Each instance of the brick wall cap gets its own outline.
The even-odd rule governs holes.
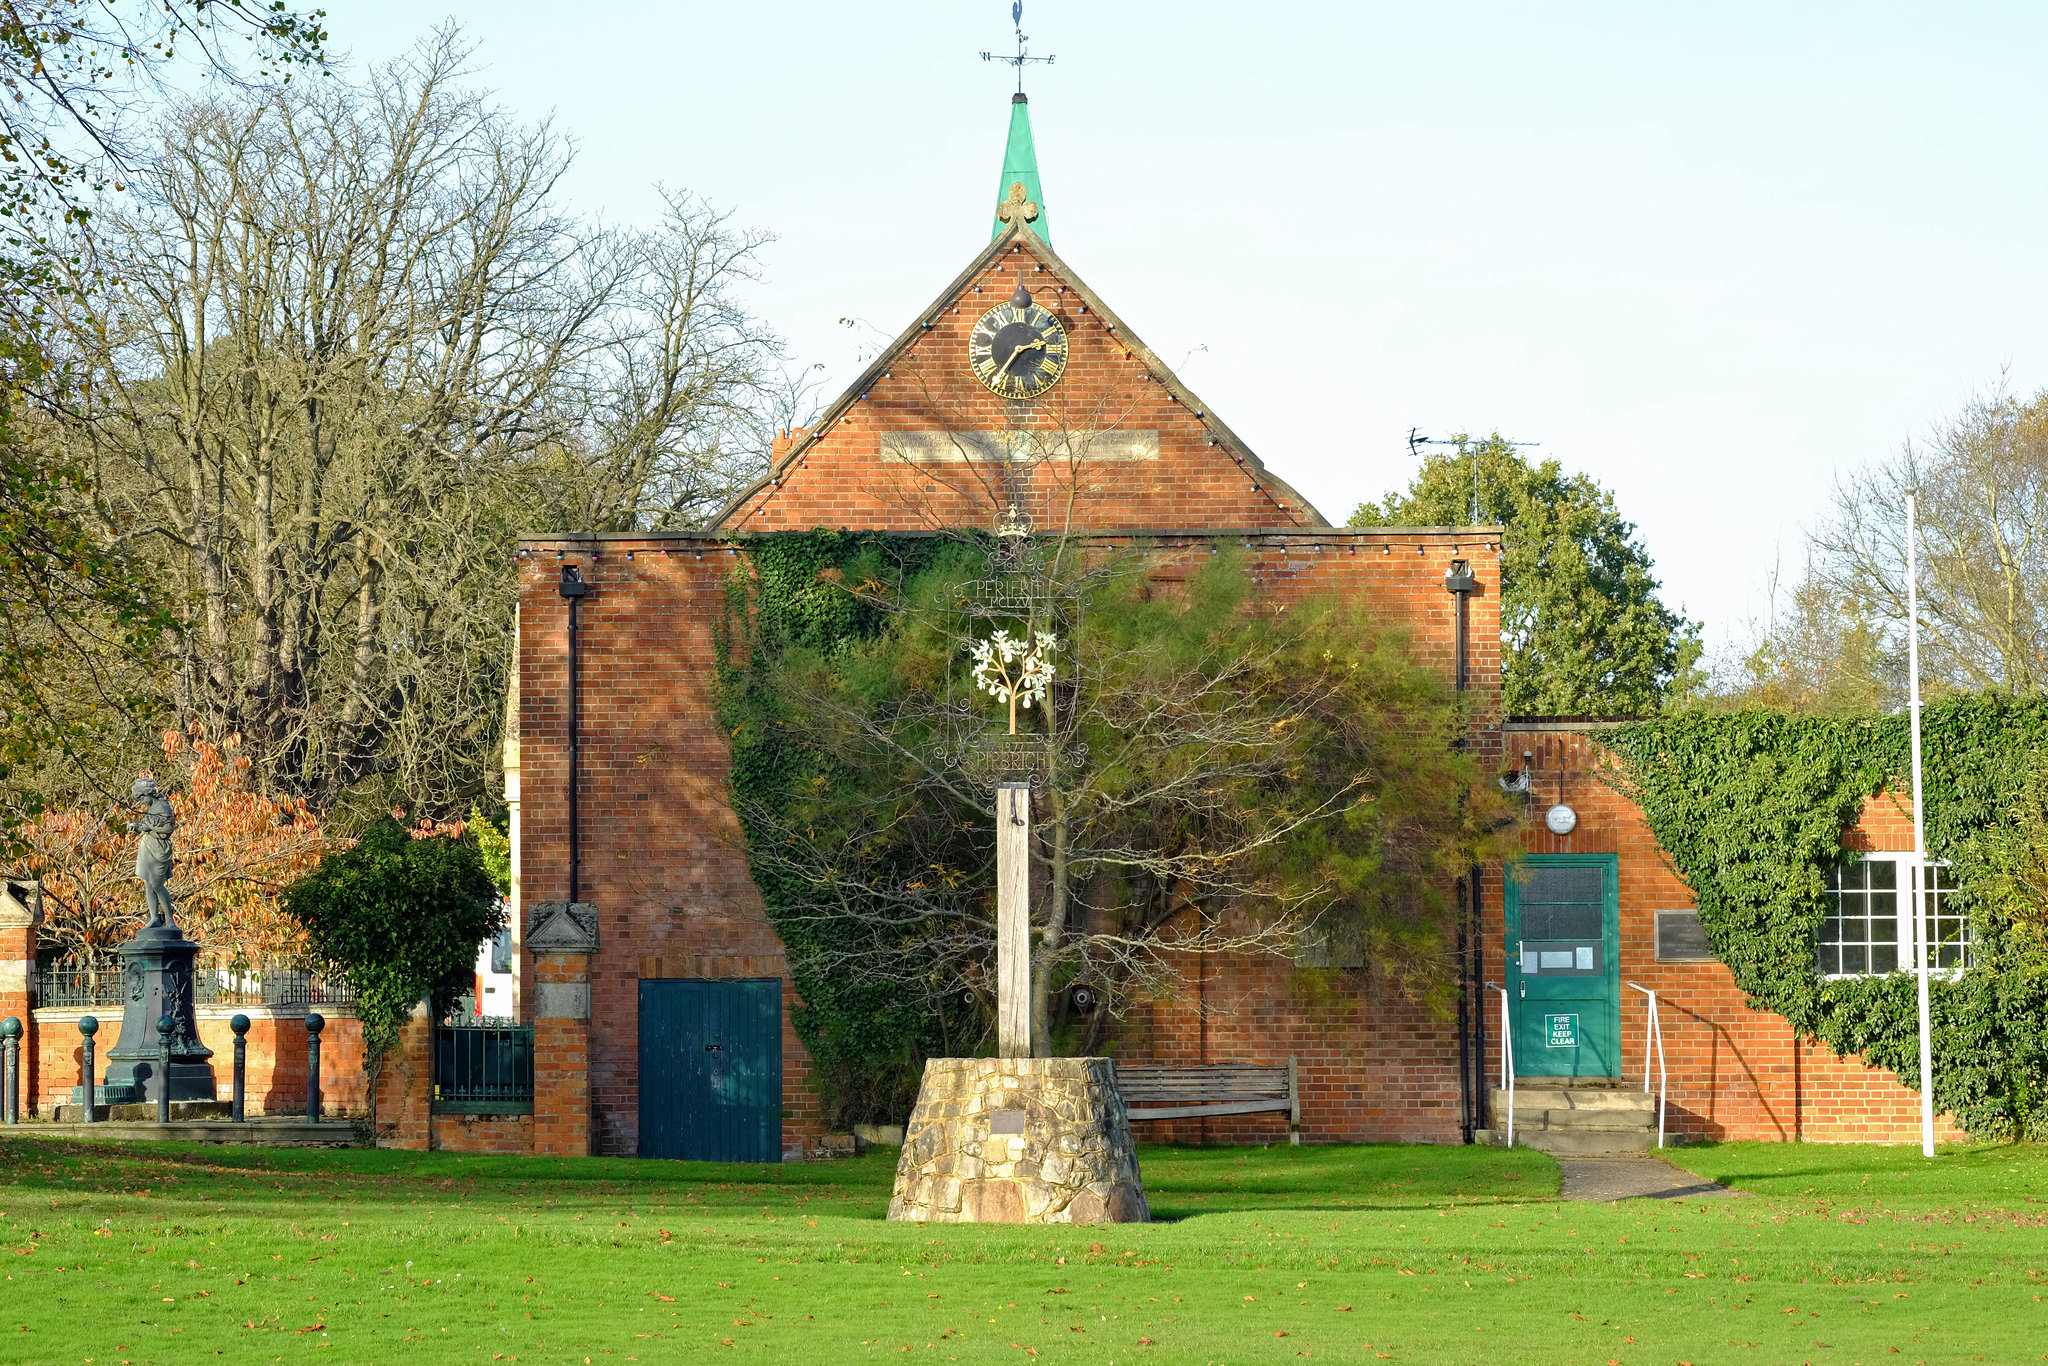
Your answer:
[[[563,953],[595,953],[599,945],[599,918],[596,906],[589,902],[546,901],[534,904],[529,917],[522,945],[530,954]]]
[[[1550,717],[1508,716],[1503,723],[1503,730],[1509,732],[1590,732],[1613,729],[1642,720],[1639,716],[1560,716]]]
[[[27,929],[37,927],[42,922],[41,904],[42,890],[41,883],[36,879],[15,874],[0,875],[0,929]]]
[[[1079,528],[1068,534],[1076,538],[1113,542],[1146,539],[1218,538],[1229,537],[1295,542],[1310,541],[1345,543],[1353,541],[1372,544],[1411,542],[1415,538],[1449,539],[1455,543],[1498,540],[1504,529],[1497,525],[1451,526],[1385,526],[1365,528],[1325,525],[1239,527],[1204,525],[1177,527]],[[726,547],[791,534],[787,531],[732,530],[682,530],[536,534],[518,538],[517,547],[530,552],[583,546],[646,547],[657,549],[669,545]],[[908,538],[958,537],[957,529],[849,528],[885,531],[887,535]]]

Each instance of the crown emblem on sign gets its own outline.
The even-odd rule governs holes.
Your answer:
[[[1021,227],[1036,219],[1040,213],[1039,204],[1028,199],[1024,185],[1020,182],[1014,182],[1011,186],[1005,198],[1000,202],[996,213],[999,220],[1005,223]]]

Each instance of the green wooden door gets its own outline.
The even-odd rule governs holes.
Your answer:
[[[1506,884],[1507,986],[1514,1018],[1513,1045],[1515,1070],[1521,1076],[1618,1076],[1620,1072],[1617,855],[1533,855]]]
[[[780,1162],[781,1158],[782,1094],[781,980],[643,979],[639,985],[639,1156],[712,1161]]]

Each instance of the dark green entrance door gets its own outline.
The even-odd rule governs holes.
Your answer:
[[[642,979],[639,986],[639,1155],[645,1157],[724,1161],[777,1162],[781,1160],[782,1080],[781,980]]]
[[[1523,1076],[1619,1076],[1619,1008],[1617,855],[1532,855],[1508,882],[1505,897],[1509,996],[1514,1019],[1513,1048],[1516,1073]]]

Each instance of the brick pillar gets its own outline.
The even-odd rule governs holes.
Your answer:
[[[534,1033],[534,1099],[533,1152],[550,1155],[589,1155],[591,1151],[591,1105],[589,1080],[590,960],[598,946],[598,913],[592,903],[537,902],[525,928],[524,947],[531,956],[533,991],[531,1004]]]
[[[35,966],[36,930],[41,921],[41,887],[38,881],[22,877],[0,877],[0,1019],[11,1015],[20,1018],[23,1032],[19,1037],[18,1072],[22,1113],[27,1116],[35,1106],[38,1046],[31,995]]]
[[[376,1101],[377,1146],[421,1151],[433,1147],[431,1123],[433,1022],[429,1007],[424,1001],[415,1007],[392,1051],[386,1055],[379,1074]]]

